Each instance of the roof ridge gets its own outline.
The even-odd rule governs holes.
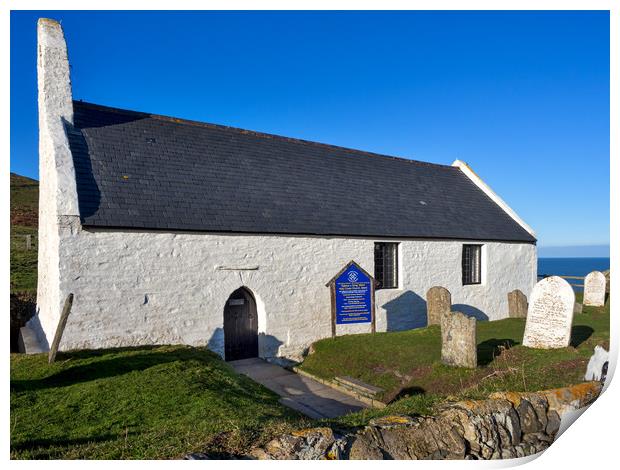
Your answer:
[[[339,150],[349,151],[372,157],[377,157],[396,160],[424,166],[430,166],[439,167],[447,169],[456,169],[451,165],[441,164],[417,160],[399,156],[394,156],[326,143],[313,141],[304,139],[257,131],[231,126],[168,116],[108,106],[80,100],[72,100],[82,106],[118,113],[127,113],[175,123],[185,125],[192,125],[198,127],[216,128],[234,131],[244,134],[249,134],[272,139],[276,139],[307,144]]]

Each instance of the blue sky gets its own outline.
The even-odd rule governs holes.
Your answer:
[[[443,164],[463,159],[536,230],[540,246],[601,245],[604,252],[609,241],[609,15],[605,12],[111,12],[11,12],[11,171],[37,178],[36,19],[43,16],[61,20],[68,41],[74,98],[96,103],[240,127]]]

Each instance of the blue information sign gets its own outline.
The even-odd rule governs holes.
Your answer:
[[[368,323],[372,321],[371,279],[354,264],[350,264],[344,272],[335,279],[335,296],[336,324]]]

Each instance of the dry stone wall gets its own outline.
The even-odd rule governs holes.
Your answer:
[[[444,405],[434,417],[413,417],[401,415],[383,417],[372,420],[369,425],[352,432],[338,432],[328,427],[306,429],[276,438],[263,447],[253,449],[245,458],[286,460],[325,459],[365,459],[376,460],[399,459],[462,459],[473,460],[504,459],[528,456],[545,450],[551,445],[560,427],[562,417],[565,413],[589,405],[600,393],[602,385],[598,382],[589,382],[571,387],[540,392],[510,392],[494,393],[488,400],[458,402]]]

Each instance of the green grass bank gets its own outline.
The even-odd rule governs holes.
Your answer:
[[[279,404],[277,396],[262,386],[236,373],[216,355],[204,349],[179,346],[165,346],[61,353],[53,365],[47,365],[47,355],[11,355],[11,459],[160,459],[181,458],[186,453],[208,449],[213,453],[236,454],[244,452],[254,441],[264,441],[295,426],[302,426],[308,422],[297,413]]]
[[[566,386],[582,382],[588,361],[596,345],[602,345],[609,350],[609,302],[604,308],[584,307],[583,313],[574,315],[571,344],[568,348],[549,350],[530,349],[521,345],[525,323],[525,319],[509,319],[477,323],[478,365],[477,369],[455,368],[441,364],[441,345],[440,328],[436,326],[408,331],[345,336],[321,340],[314,344],[315,352],[304,359],[301,369],[319,377],[330,380],[337,376],[347,375],[384,389],[378,398],[389,404],[384,410],[366,410],[335,421],[341,424],[356,425],[365,423],[372,417],[393,413],[428,414],[438,402],[468,398],[481,399],[496,391],[534,391]]]

